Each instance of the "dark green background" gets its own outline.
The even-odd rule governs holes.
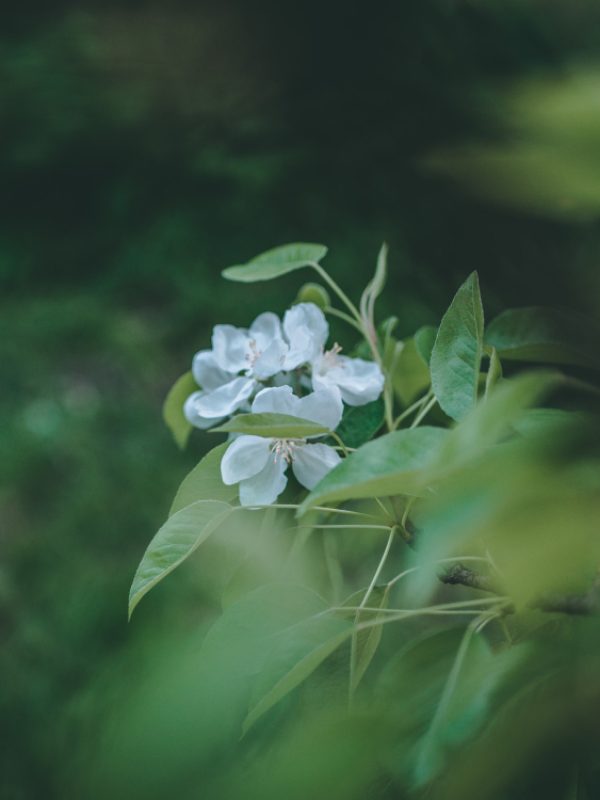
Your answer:
[[[0,633],[0,716],[4,728],[0,784],[6,799],[79,797],[75,788],[107,707],[150,655],[160,634],[184,629],[210,608],[202,586],[182,575],[159,589],[129,628],[126,623],[127,587],[145,545],[164,517],[177,484],[208,444],[207,435],[194,436],[188,453],[178,453],[160,419],[161,399],[217,322],[248,323],[264,309],[282,312],[294,298],[301,277],[248,287],[220,280],[220,270],[275,245],[297,240],[324,242],[331,248],[325,264],[355,299],[370,275],[381,240],[389,241],[391,276],[382,309],[398,316],[401,335],[438,320],[456,288],[471,270],[479,269],[488,316],[512,305],[550,304],[597,312],[599,228],[592,216],[526,213],[515,205],[497,205],[426,168],[426,158],[441,148],[472,141],[504,140],[508,134],[497,110],[497,93],[530,76],[561,76],[569,65],[592,63],[600,43],[600,11],[590,2],[415,0],[385,3],[332,2],[96,3],[47,3],[3,14],[0,48],[1,205],[0,214],[0,422]]]

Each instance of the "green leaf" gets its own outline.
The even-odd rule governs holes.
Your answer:
[[[294,417],[289,414],[278,414],[265,412],[264,414],[238,414],[223,425],[212,429],[214,433],[244,433],[254,436],[266,436],[276,439],[304,439],[309,436],[322,436],[327,433],[332,433],[329,429],[316,422],[298,417]]]
[[[434,471],[443,475],[471,460],[479,457],[509,434],[514,423],[521,418],[524,410],[532,406],[564,381],[559,373],[547,371],[531,371],[503,381],[487,399],[485,403],[481,403],[460,423],[449,432],[438,454],[439,459]]]
[[[274,413],[258,413],[254,414],[239,414],[223,425],[212,429],[213,432],[230,432],[276,438],[288,439],[304,438],[312,436],[318,436],[330,433],[328,428],[314,422],[289,415]]]
[[[410,405],[420,393],[430,385],[430,369],[418,351],[414,337],[405,340],[404,345],[395,360],[391,376],[394,392],[404,406]]]
[[[265,693],[249,712],[243,724],[243,735],[247,732],[253,724],[271,708],[311,675],[350,635],[350,628],[338,633],[326,641],[318,645],[293,665],[291,669],[284,674],[271,689]]]
[[[456,420],[462,419],[475,404],[477,400],[477,389],[482,355],[484,320],[477,273],[473,272],[457,292],[448,310],[442,319],[433,348],[430,362],[432,386],[440,407],[447,415]]]
[[[380,398],[362,406],[345,406],[342,418],[336,432],[347,447],[357,448],[373,438],[384,422],[384,401]]]
[[[424,426],[419,428],[402,430],[387,434],[363,446],[349,456],[331,471],[312,491],[299,509],[299,513],[305,513],[311,506],[327,502],[401,494],[418,495],[424,490],[425,470],[433,462],[438,451],[449,433],[444,429]]]
[[[556,309],[536,307],[527,307],[518,309],[506,310],[492,321],[485,332],[485,342],[496,348],[500,357],[507,360],[530,361],[545,363],[572,365],[600,369],[600,330],[595,322],[575,313]]]
[[[383,623],[358,632],[356,639],[356,658],[352,685],[351,690],[355,691],[372,661],[379,646],[383,632]],[[382,610],[387,609],[389,602],[389,586],[375,587],[369,597],[368,606]],[[358,613],[357,624],[368,621],[376,622],[383,619],[384,615],[376,611],[363,611]]]
[[[486,373],[484,396],[487,398],[495,385],[502,376],[502,366],[496,350],[494,347],[491,347],[490,361],[487,374]]]
[[[228,486],[224,484],[221,478],[220,466],[222,458],[230,443],[225,442],[209,451],[184,479],[176,494],[169,512],[169,516],[199,500],[216,500],[224,502],[231,502],[238,496],[238,485]]]
[[[201,500],[186,507],[172,515],[156,534],[150,543],[136,571],[130,591],[129,600],[129,618],[144,595],[192,554],[200,544],[204,542],[235,509],[226,503],[210,500]]]
[[[324,309],[331,305],[330,297],[326,289],[321,285],[310,281],[302,286],[298,293],[296,302],[301,303],[313,303],[323,310]]]
[[[426,325],[418,329],[414,336],[414,340],[417,351],[426,365],[429,365],[432,351],[435,341],[437,333],[437,329],[431,325]]]
[[[185,447],[193,426],[188,421],[184,415],[183,408],[185,402],[188,397],[199,388],[193,377],[191,372],[187,372],[178,379],[170,390],[165,400],[163,407],[163,419],[171,431],[178,446],[182,449]]]
[[[230,280],[245,282],[253,282],[273,279],[300,268],[308,266],[320,261],[327,254],[327,248],[321,244],[295,243],[274,248],[259,255],[246,264],[229,267],[222,272],[223,277]]]
[[[526,410],[513,422],[512,427],[516,432],[523,436],[538,436],[542,434],[551,434],[577,424],[591,423],[591,419],[583,412],[549,408],[536,408]]]

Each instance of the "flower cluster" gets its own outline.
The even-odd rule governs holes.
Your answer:
[[[212,338],[212,349],[198,352],[193,359],[192,373],[201,389],[190,396],[184,406],[185,416],[192,425],[204,429],[212,427],[239,410],[249,410],[250,399],[268,383],[275,386],[291,384],[294,370],[306,388],[319,389],[337,387],[344,402],[349,405],[359,406],[377,399],[382,392],[384,380],[382,372],[376,363],[357,358],[342,356],[338,344],[328,351],[324,349],[330,332],[324,313],[313,303],[299,303],[284,313],[283,324],[275,314],[268,312],[261,314],[248,329],[240,329],[230,325],[215,325]]]
[[[219,324],[213,330],[212,349],[198,352],[193,359],[192,373],[201,389],[189,396],[184,405],[185,416],[192,425],[207,430],[238,411],[281,413],[316,422],[333,431],[340,423],[344,404],[359,406],[377,399],[383,390],[384,377],[379,366],[373,362],[341,355],[339,344],[326,351],[329,327],[321,308],[312,303],[299,303],[288,310],[281,321],[274,313],[262,313],[247,330]],[[334,447],[301,439],[277,439],[243,434],[233,440],[223,458],[221,468],[223,481],[227,484],[240,484],[240,502],[244,505],[267,505],[274,502],[287,484],[286,470],[290,464],[297,481],[310,490],[341,460]]]

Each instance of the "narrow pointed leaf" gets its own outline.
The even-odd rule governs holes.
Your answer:
[[[483,347],[484,320],[477,273],[473,272],[457,292],[448,310],[441,321],[431,355],[430,363],[432,386],[440,407],[447,415],[456,420],[462,419],[476,403],[478,383]]]
[[[496,350],[493,346],[491,350],[489,367],[486,375],[484,396],[487,398],[495,385],[502,377],[502,366]]]
[[[265,252],[257,256],[246,264],[232,266],[222,272],[223,277],[230,280],[244,282],[253,282],[273,279],[300,268],[308,266],[320,261],[327,254],[327,248],[321,244],[301,243],[295,243],[278,247]]]
[[[356,657],[352,687],[352,691],[355,691],[372,661],[379,646],[383,632],[383,623],[360,631],[357,636]],[[389,586],[384,588],[374,589],[369,598],[368,605],[383,610],[389,606]],[[367,621],[377,622],[385,616],[379,612],[367,611],[361,611],[356,619],[357,624]]]

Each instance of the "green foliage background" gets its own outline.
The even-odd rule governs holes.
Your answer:
[[[6,13],[0,36],[1,205],[0,224],[0,476],[0,631],[0,715],[4,729],[0,785],[9,800],[78,797],[107,716],[151,666],[160,669],[171,639],[190,636],[216,609],[213,574],[201,564],[158,589],[133,625],[126,626],[127,590],[140,554],[166,512],[178,483],[208,445],[198,434],[186,454],[177,453],[159,415],[164,394],[218,321],[245,324],[263,309],[282,311],[296,295],[297,275],[248,289],[220,280],[220,269],[284,241],[327,241],[329,269],[354,296],[363,288],[383,238],[390,244],[390,281],[381,305],[400,319],[399,333],[406,336],[425,323],[437,324],[455,289],[472,269],[478,269],[490,313],[516,305],[546,304],[598,313],[598,207],[578,176],[598,171],[597,129],[600,113],[584,89],[594,78],[600,35],[600,12],[593,2],[411,0],[401,3],[190,3],[58,2]],[[481,148],[500,147],[507,162],[524,142],[536,152],[547,146],[569,180],[542,182],[547,162],[518,162],[512,180],[485,169]],[[585,142],[547,136],[562,127],[590,134]],[[558,82],[561,102],[535,106]],[[533,79],[542,82],[539,92],[522,95]],[[573,167],[573,149],[584,162]]]

